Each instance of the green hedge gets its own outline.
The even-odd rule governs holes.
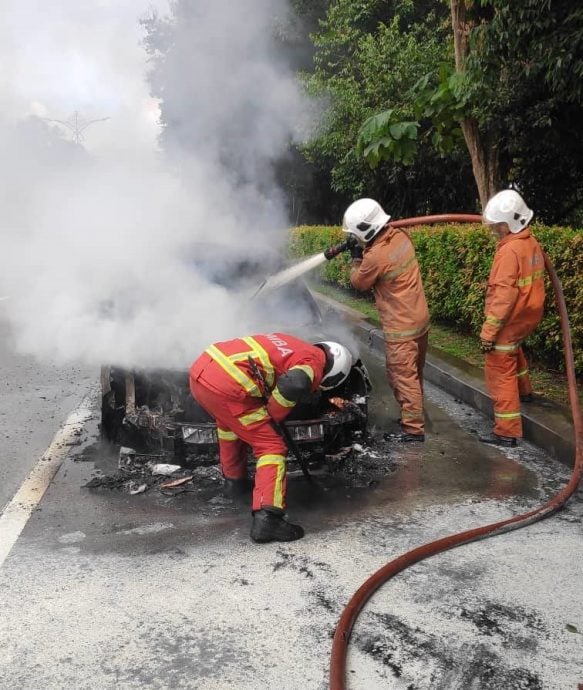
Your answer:
[[[424,286],[432,317],[437,322],[454,325],[462,331],[478,335],[483,319],[485,291],[496,242],[482,225],[452,225],[422,226],[413,230],[411,236],[415,245],[424,280]],[[540,226],[534,225],[533,232],[552,261],[562,284],[570,318],[577,373],[583,375],[583,231],[567,228]],[[552,287],[547,278],[547,297],[545,315],[542,323],[526,343],[530,355],[534,360],[556,369],[564,370],[559,315],[554,303]],[[342,240],[346,237],[339,227],[299,226],[291,232],[290,251],[294,257],[308,256]],[[349,288],[349,255],[345,253],[320,267],[320,276],[324,281]]]

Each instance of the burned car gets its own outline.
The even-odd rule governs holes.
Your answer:
[[[189,388],[189,374],[187,370],[152,369],[130,369],[107,365],[101,370],[102,402],[102,434],[111,441],[155,453],[165,452],[184,459],[197,454],[218,454],[218,441],[215,422],[194,399]],[[298,404],[284,422],[292,437],[301,450],[313,456],[325,456],[351,444],[356,436],[360,437],[366,432],[368,417],[367,400],[371,386],[365,366],[358,359],[344,383],[334,390],[317,392],[307,403]],[[327,339],[321,313],[317,303],[303,280],[295,279],[274,290],[269,290],[257,295],[257,309],[263,322],[257,322],[257,332],[290,331],[313,342]],[[222,256],[220,269],[212,263],[211,253],[198,252],[197,258],[208,279],[234,290],[256,289],[267,264],[272,272],[282,267],[281,260],[277,257],[269,264],[264,258],[252,260],[234,256],[230,262]],[[281,323],[281,313],[285,313],[285,324]]]

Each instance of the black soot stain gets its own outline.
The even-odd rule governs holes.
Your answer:
[[[521,667],[508,667],[503,658],[485,645],[455,644],[450,640],[426,633],[418,627],[412,628],[397,617],[389,614],[374,614],[368,617],[366,630],[353,638],[358,649],[389,669],[393,676],[409,682],[407,690],[424,690],[429,687],[433,690],[466,690],[473,687],[482,690],[543,690],[542,682],[536,673]],[[413,664],[417,670],[420,664],[429,669],[427,676],[420,683],[414,671],[408,672],[408,666]],[[498,630],[502,625],[492,619],[492,623],[485,623],[489,630]]]

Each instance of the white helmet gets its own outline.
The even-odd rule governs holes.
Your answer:
[[[533,211],[528,208],[519,193],[512,189],[508,189],[498,193],[489,200],[483,213],[484,223],[488,224],[501,223],[507,223],[511,233],[517,233],[524,229],[529,223],[533,216]]]
[[[372,199],[366,198],[362,198],[352,203],[345,212],[343,219],[343,231],[354,235],[365,244],[371,241],[382,229],[390,219],[390,215],[386,214],[378,202]]]
[[[319,387],[323,390],[329,390],[338,386],[344,382],[349,374],[354,361],[351,352],[344,346],[339,343],[331,341],[323,341],[314,344],[324,350],[326,357],[326,365],[322,379]]]

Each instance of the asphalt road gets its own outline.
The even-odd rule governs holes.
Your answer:
[[[84,689],[153,688],[325,690],[332,633],[344,604],[365,578],[394,556],[435,538],[522,512],[549,498],[566,480],[569,471],[529,445],[503,452],[478,444],[475,434],[489,426],[484,418],[438,389],[427,386],[428,440],[424,446],[392,448],[380,440],[355,452],[357,462],[378,472],[319,477],[316,488],[293,476],[289,484],[290,517],[305,526],[306,538],[291,544],[252,545],[249,540],[249,506],[221,498],[219,482],[210,476],[196,492],[170,498],[154,492],[137,495],[82,488],[97,472],[115,468],[117,450],[97,442],[97,407],[0,570],[0,688]],[[583,503],[580,493],[560,515],[517,532],[463,547],[414,566],[386,586],[368,604],[354,632],[349,659],[349,688],[561,690],[583,684],[583,602],[580,592]],[[2,403],[2,431],[10,437],[10,459],[4,453],[0,464],[6,499],[40,454],[60,423],[94,382],[93,372],[47,369],[2,350],[0,366],[11,379]],[[383,380],[381,361],[371,355],[367,361],[377,389],[371,411],[374,434],[390,426],[397,411]],[[15,429],[36,423],[38,437],[25,443]]]
[[[79,402],[96,376],[95,372],[79,367],[63,367],[40,364],[31,357],[15,353],[10,330],[2,318],[2,305],[0,301],[0,437],[2,452],[0,460],[0,511],[12,497],[34,464],[50,443],[56,431],[68,414]]]

